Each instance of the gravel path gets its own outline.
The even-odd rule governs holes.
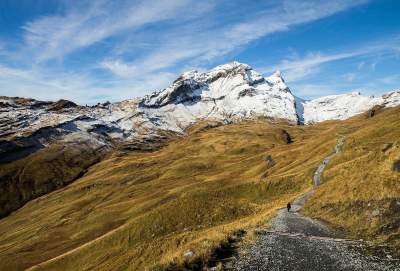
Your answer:
[[[257,235],[256,242],[246,248],[239,249],[237,256],[225,264],[224,270],[299,270],[367,270],[400,270],[400,261],[387,258],[368,255],[365,252],[365,243],[360,241],[355,241],[337,238],[337,234],[324,225],[320,222],[304,216],[298,213],[305,201],[313,191],[311,191],[302,195],[294,201],[290,212],[285,208],[278,210],[277,215],[271,220],[271,227],[267,230],[263,229],[256,231]],[[314,176],[314,183],[315,187],[319,185],[321,175],[325,167],[332,158],[339,152],[344,139],[340,139],[335,147],[335,152],[324,159],[319,166]]]
[[[338,154],[341,150],[341,146],[342,146],[344,142],[344,138],[342,137],[341,137],[335,146],[335,152],[324,158],[325,159],[321,162],[316,171],[314,174],[313,180],[314,182],[314,187],[316,187],[320,185],[320,180],[322,173],[326,166],[332,158]]]

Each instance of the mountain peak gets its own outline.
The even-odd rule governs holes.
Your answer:
[[[282,78],[282,74],[280,70],[276,70],[272,75],[272,76],[277,77],[278,77]]]
[[[217,66],[210,71],[214,71],[219,70],[231,71],[237,69],[247,70],[251,70],[253,68],[247,64],[236,61],[233,61],[231,62]]]
[[[208,71],[203,73],[195,71],[184,73],[179,77],[168,87],[160,91],[144,97],[139,105],[142,109],[149,108],[158,108],[185,107],[185,109],[194,110],[198,106],[202,106],[200,117],[204,114],[227,114],[227,112],[234,117],[243,117],[253,115],[268,115],[272,117],[288,119],[295,122],[297,121],[296,113],[294,107],[294,98],[281,76],[279,71],[267,78],[265,78],[259,73],[254,70],[249,65],[235,61],[218,66]],[[192,115],[200,116],[198,111]],[[275,110],[275,108],[280,108],[283,110]]]
[[[276,70],[273,74],[268,77],[269,81],[277,83],[279,82],[280,83],[285,83],[284,79],[283,78],[282,74],[280,70]]]
[[[270,76],[266,78],[266,79],[269,83],[274,85],[282,91],[287,92],[291,92],[288,86],[287,86],[280,70],[277,70]]]
[[[281,73],[277,72],[266,78],[246,64],[235,61],[216,67],[206,72],[191,71],[183,74],[179,77],[168,87],[143,98],[139,104],[139,108],[146,114],[159,114],[150,117],[155,120],[160,115],[179,116],[180,125],[184,126],[195,122],[200,119],[210,118],[228,121],[256,116],[264,116],[298,122],[298,118],[295,106],[295,99],[282,78]],[[169,127],[176,125],[175,121]]]

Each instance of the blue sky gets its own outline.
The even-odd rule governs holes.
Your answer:
[[[235,60],[246,63],[267,76],[277,69],[281,70],[284,77],[294,94],[306,98],[357,91],[367,95],[378,95],[388,91],[400,88],[400,20],[398,16],[400,0],[316,0],[304,1],[286,0],[244,1],[219,0],[211,1],[182,0],[122,1],[100,0],[96,1],[42,0],[1,0],[0,5],[0,95],[32,97],[44,100],[68,99],[84,104],[91,104],[108,100],[114,101],[141,96],[169,85],[181,72],[192,69],[206,70],[220,64]]]

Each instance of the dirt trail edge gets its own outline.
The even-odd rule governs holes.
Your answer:
[[[294,201],[290,212],[285,208],[278,210],[277,215],[272,219],[270,228],[257,230],[257,234],[256,241],[248,247],[240,249],[235,257],[226,263],[223,270],[341,270],[400,270],[400,264],[399,260],[380,257],[364,254],[365,243],[357,241],[338,238],[337,234],[319,221],[304,216],[297,212],[302,208],[307,199],[320,184],[321,175],[326,166],[333,157],[339,153],[344,142],[344,138],[340,138],[335,147],[335,151],[324,159],[318,167],[313,177],[314,185],[314,189],[300,196]]]

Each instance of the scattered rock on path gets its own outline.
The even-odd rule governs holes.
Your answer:
[[[239,270],[257,271],[282,270],[289,271],[293,270],[300,271],[317,270],[336,271],[341,270],[345,271],[352,270],[356,270],[363,271],[368,270],[373,271],[380,270],[385,271],[400,270],[400,261],[384,255],[377,257],[369,255],[365,250],[366,243],[360,239],[360,241],[341,239],[336,232],[332,231],[324,224],[314,219],[299,214],[298,211],[303,206],[306,199],[313,191],[310,191],[297,198],[293,203],[292,207],[293,211],[288,212],[285,207],[277,211],[277,215],[270,221],[271,227],[267,229],[259,231],[254,243],[248,247],[243,247],[233,259],[224,264],[225,270]],[[317,178],[321,174],[325,166],[334,155],[330,154],[321,163],[318,171]],[[395,200],[391,205],[390,209],[396,211],[399,206]],[[339,141],[335,148],[335,154],[340,152],[340,147],[343,141]],[[372,215],[381,215],[381,210],[375,209]],[[315,183],[316,187],[319,183],[319,179]],[[390,224],[388,228],[393,227]]]

